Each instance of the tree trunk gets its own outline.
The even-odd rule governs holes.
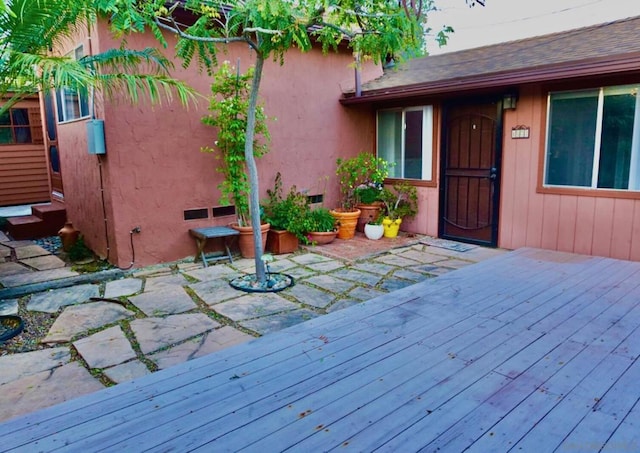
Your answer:
[[[256,280],[262,284],[266,282],[266,274],[264,262],[262,260],[263,253],[260,224],[259,187],[257,167],[254,155],[254,142],[256,118],[256,111],[259,89],[264,61],[263,57],[257,52],[255,68],[249,100],[249,104],[247,118],[247,125],[245,147],[245,157],[248,173],[250,185],[250,193],[249,195],[250,203],[251,225],[253,230],[255,249],[255,256]]]

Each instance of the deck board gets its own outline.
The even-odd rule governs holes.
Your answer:
[[[0,424],[3,451],[94,451],[277,451],[289,449],[296,451],[436,451],[544,451],[638,446],[640,414],[640,263],[532,249],[521,249],[255,340],[157,373]]]

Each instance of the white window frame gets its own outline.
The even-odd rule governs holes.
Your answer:
[[[406,179],[431,182],[434,178],[433,171],[433,132],[434,128],[433,105],[425,105],[402,108],[381,109],[376,112],[376,148],[378,148],[380,140],[379,115],[382,112],[401,112],[402,116],[401,123],[400,160],[396,162],[395,169],[400,171],[400,175],[393,176],[393,178],[402,179]],[[421,173],[422,177],[420,179],[412,178],[405,178],[405,159],[406,137],[406,113],[416,111],[422,111],[422,160]],[[377,156],[381,158],[379,151],[377,149]]]
[[[56,98],[58,122],[59,124],[88,118],[90,116],[89,107],[88,91],[79,90],[75,90],[76,98],[72,101],[67,101],[67,93],[73,93],[73,91],[65,87],[61,87],[56,90]],[[77,60],[83,57],[83,46],[81,44],[71,52],[66,55]],[[68,102],[75,102],[80,116],[71,115],[68,108],[64,105]],[[85,102],[81,102],[83,98],[85,98]],[[82,108],[86,106],[86,112]]]
[[[629,85],[617,85],[600,87],[589,90],[572,90],[549,92],[547,99],[546,136],[544,157],[543,180],[543,187],[548,188],[563,188],[587,190],[633,192],[640,191],[640,96],[636,96],[636,103],[632,138],[628,189],[602,188],[598,186],[598,182],[601,152],[603,123],[604,119],[604,106],[605,90],[608,88],[616,88],[635,87],[640,93],[640,84],[631,84]],[[549,168],[549,149],[551,121],[551,101],[552,95],[557,94],[585,91],[594,91],[598,89],[598,101],[597,105],[595,134],[593,154],[593,165],[590,186],[558,185],[549,184],[546,182]]]

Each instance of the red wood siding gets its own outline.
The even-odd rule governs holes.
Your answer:
[[[517,110],[506,112],[504,126],[502,191],[499,246],[511,249],[527,246],[640,261],[640,197],[628,192],[630,199],[588,194],[541,193],[538,189],[541,161],[543,154],[546,126],[545,93],[539,85],[521,88]],[[511,139],[511,128],[518,125],[531,126],[531,139]]]
[[[2,145],[0,149],[0,206],[35,203],[49,200],[49,186],[45,151],[43,145]]]

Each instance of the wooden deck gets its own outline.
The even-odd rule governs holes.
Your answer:
[[[33,451],[216,451],[343,451],[463,451],[491,452],[518,451],[640,451],[640,263],[528,249],[522,249],[434,279],[221,352],[0,424],[0,450]]]

